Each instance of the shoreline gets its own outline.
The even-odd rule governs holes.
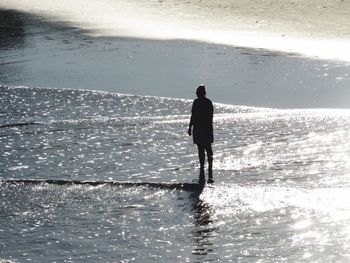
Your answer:
[[[305,58],[292,53],[272,52],[267,50],[225,46],[193,41],[173,40],[155,40],[115,37],[91,37],[84,31],[61,22],[55,23],[25,13],[1,10],[3,25],[7,24],[3,17],[11,15],[9,30],[15,35],[8,35],[6,30],[1,34],[4,40],[0,48],[1,63],[0,76],[0,84],[10,86],[45,87],[94,90],[127,94],[133,94],[190,99],[194,98],[194,88],[200,83],[206,83],[210,97],[216,102],[234,105],[274,108],[350,108],[350,92],[348,88],[350,81],[349,64],[342,62]]]
[[[263,113],[274,114],[289,113],[293,112],[298,113],[306,111],[312,113],[323,113],[323,111],[325,115],[333,115],[337,113],[350,113],[350,108],[316,108],[318,107],[310,108],[279,108],[256,106],[251,106],[218,102],[214,101],[213,104],[219,107],[229,108],[234,107],[253,111],[252,112],[242,113],[239,114],[249,114],[253,113],[256,114],[260,112]],[[157,99],[164,100],[173,100],[186,102],[191,104],[196,97],[190,98],[185,98],[173,97],[150,95],[134,94],[126,93],[122,93],[114,91],[107,91],[101,90],[68,88],[48,87],[41,87],[19,86],[10,86],[0,84],[0,88],[13,89],[27,89],[35,91],[47,90],[62,91],[62,90],[70,92],[74,91],[77,92],[89,92],[95,95],[99,94],[115,96],[132,97],[137,97]],[[24,125],[38,124],[34,122],[35,123],[19,123],[19,126]],[[218,112],[217,115],[221,115]]]

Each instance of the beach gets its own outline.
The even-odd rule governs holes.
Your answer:
[[[120,0],[80,1],[0,0],[0,262],[235,262],[345,262],[349,261],[350,219],[349,193],[350,123],[350,102],[349,1],[181,1],[124,1]],[[196,87],[202,83],[206,85],[208,97],[214,102],[214,185],[198,184],[199,167],[196,147],[187,133],[191,109]]]
[[[332,59],[350,60],[350,55],[347,49],[349,38],[349,2],[340,0],[336,1],[317,0],[297,1],[277,1],[269,0],[256,2],[239,0],[231,1],[138,1],[104,0],[103,2],[86,4],[82,1],[71,2],[67,0],[56,2],[47,2],[39,0],[2,0],[2,6],[20,11],[30,12],[31,14],[42,15],[54,21],[64,21],[76,26],[89,30],[91,35],[104,36],[130,37],[152,39],[186,39],[226,45],[259,48],[288,52],[296,52],[304,55]]]

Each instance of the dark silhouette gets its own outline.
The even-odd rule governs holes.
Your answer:
[[[193,127],[193,140],[194,144],[197,144],[200,164],[200,183],[203,183],[205,179],[204,171],[205,157],[205,152],[207,153],[208,165],[208,183],[213,183],[212,162],[213,164],[213,153],[211,145],[213,142],[213,105],[211,101],[206,96],[206,90],[204,85],[200,85],[197,89],[196,94],[198,98],[194,100],[192,107],[192,112],[188,132],[191,137],[192,133],[192,125]]]

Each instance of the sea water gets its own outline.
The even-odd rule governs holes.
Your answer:
[[[186,133],[192,101],[172,98],[128,95],[95,91],[1,86],[0,143],[0,258],[18,262],[32,261],[37,262],[155,262],[269,262],[273,261],[302,262],[345,262],[349,260],[350,222],[350,207],[349,202],[350,110],[278,110],[265,108],[243,107],[215,103],[214,185],[205,185],[201,192],[143,186],[135,187],[103,185],[98,186],[41,184],[37,185],[6,183],[7,179],[57,179],[69,181],[100,181],[173,183],[198,181],[198,165],[196,148]]]

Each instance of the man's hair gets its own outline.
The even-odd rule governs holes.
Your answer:
[[[202,85],[199,85],[196,91],[196,95],[199,97],[203,97],[207,94],[206,93],[205,85],[201,84]]]

